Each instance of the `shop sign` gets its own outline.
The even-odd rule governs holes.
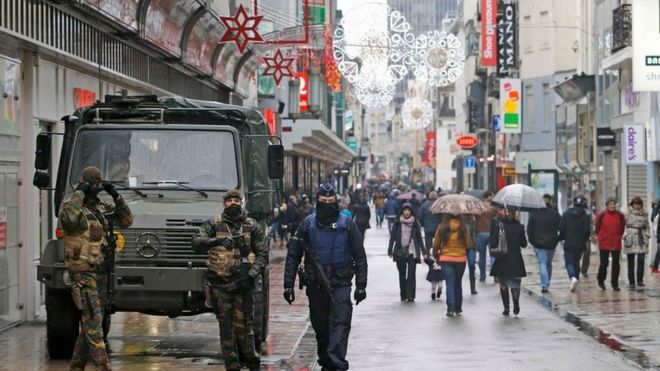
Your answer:
[[[632,67],[633,73],[633,85],[634,91],[660,91],[660,3],[656,0],[635,0],[632,10],[632,41],[634,46],[633,51]]]
[[[434,167],[436,160],[436,131],[426,131],[426,138],[423,162],[428,166]]]
[[[622,139],[624,142],[626,165],[646,165],[646,151],[645,146],[646,142],[644,125],[636,124],[634,125],[625,125]]]
[[[503,168],[502,168],[504,177],[505,176],[514,176],[516,175],[515,168],[511,167],[505,167]]]
[[[522,124],[521,105],[521,79],[500,79],[500,112],[502,116],[502,126],[500,132],[502,133],[517,134],[521,133]]]
[[[347,140],[347,145],[354,151],[358,150],[357,149],[357,140],[352,138]]]
[[[597,128],[597,146],[601,147],[602,146],[614,146],[616,145],[615,134],[610,128]]]
[[[308,112],[308,99],[309,95],[308,82],[309,82],[308,77],[308,73],[303,71],[304,72],[298,72],[296,76],[300,81],[299,106],[300,112]]]
[[[96,97],[96,92],[81,88],[74,88],[73,93],[73,101],[74,109],[78,109],[82,107],[86,107],[91,106],[95,103]]]
[[[496,23],[497,19],[497,8],[498,0],[481,0],[481,66],[486,67],[496,67],[497,63],[497,27]]]
[[[512,3],[500,4],[501,14],[498,18],[498,38],[497,72],[498,76],[505,76],[511,73],[517,66],[517,30],[516,5]]]
[[[6,249],[7,247],[7,208],[5,207],[0,207],[0,249]]]
[[[354,127],[353,120],[353,111],[349,109],[344,112],[343,117],[343,127],[344,131],[349,131],[353,130],[353,125]]]
[[[462,136],[458,138],[457,139],[457,144],[463,149],[470,149],[476,147],[478,144],[478,139],[474,136]]]
[[[264,111],[264,118],[267,125],[268,129],[270,135],[276,135],[275,118],[275,114],[273,109],[271,108],[265,108]]]
[[[483,115],[483,106],[473,102],[468,101],[468,115],[469,113],[468,122],[468,131],[472,133],[477,133],[478,128],[482,127],[481,122]]]

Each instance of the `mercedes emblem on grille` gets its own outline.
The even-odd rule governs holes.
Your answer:
[[[148,232],[143,232],[136,240],[136,245],[137,253],[141,256],[145,258],[152,258],[158,255],[160,251],[160,240],[154,233]]]

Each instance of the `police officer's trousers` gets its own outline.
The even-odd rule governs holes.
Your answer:
[[[351,286],[338,286],[334,287],[334,296],[336,303],[333,304],[327,294],[323,289],[312,283],[307,286],[306,293],[309,299],[310,315],[311,322],[316,334],[318,362],[322,367],[333,368],[341,370],[347,370],[350,366],[346,360],[347,349],[352,317]]]

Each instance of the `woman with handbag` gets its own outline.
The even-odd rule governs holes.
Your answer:
[[[623,252],[627,256],[629,288],[633,289],[637,287],[641,288],[645,287],[643,280],[644,276],[644,266],[645,256],[648,251],[650,236],[650,227],[648,219],[648,215],[643,208],[643,200],[639,197],[634,197],[629,204],[630,207],[629,212],[626,216],[626,220],[625,231],[623,237]],[[635,271],[635,258],[637,258],[637,268]]]
[[[396,263],[399,275],[400,299],[402,301],[414,302],[416,289],[416,265],[421,263],[422,258],[426,258],[426,252],[421,232],[421,227],[414,214],[412,204],[406,203],[402,206],[399,218],[394,221],[390,235],[390,239],[388,249],[388,256],[393,259]]]
[[[496,256],[495,262],[492,268],[490,275],[498,278],[501,296],[504,308],[503,315],[508,317],[509,313],[509,291],[510,291],[514,307],[513,311],[514,315],[518,315],[520,311],[519,302],[521,279],[526,276],[526,272],[523,258],[521,252],[521,248],[527,247],[527,241],[524,227],[517,219],[517,214],[516,210],[510,209],[493,220],[491,224],[490,240],[491,254]]]
[[[462,314],[462,277],[465,271],[467,259],[467,250],[473,246],[472,236],[466,224],[460,216],[447,214],[443,217],[443,221],[439,226],[434,237],[433,250],[433,255],[440,265],[445,274],[446,286],[447,317],[453,317],[458,314]]]

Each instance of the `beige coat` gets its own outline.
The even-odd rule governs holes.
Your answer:
[[[648,249],[650,236],[650,227],[647,213],[641,210],[630,209],[628,214],[626,216],[626,225],[623,237],[623,247],[622,252],[625,254],[633,254],[648,253]]]

